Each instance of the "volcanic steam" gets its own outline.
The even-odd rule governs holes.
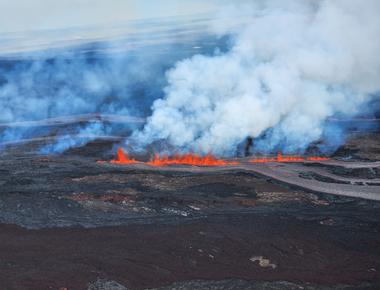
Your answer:
[[[339,132],[327,126],[326,120],[330,117],[356,115],[370,99],[377,97],[380,90],[380,59],[378,55],[380,48],[380,1],[337,0],[333,1],[272,1],[252,2],[252,17],[249,24],[232,33],[233,44],[229,51],[223,53],[216,51],[212,56],[198,55],[179,62],[167,74],[168,84],[163,98],[155,101],[152,107],[153,112],[143,130],[134,133],[132,140],[140,146],[159,140],[165,140],[183,152],[194,152],[233,155],[238,144],[248,136],[254,137],[259,147],[268,150],[281,150],[287,153],[304,151],[311,142],[324,138],[329,145],[337,145],[340,141]]]

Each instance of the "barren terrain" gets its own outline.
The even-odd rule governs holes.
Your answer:
[[[37,150],[50,142],[55,136],[44,136],[10,144],[5,144],[0,154],[0,228],[0,271],[1,289],[35,290],[48,289],[159,289],[380,289],[380,164],[378,156],[380,146],[377,132],[373,132],[363,137],[354,135],[331,161],[315,162],[252,164],[245,158],[237,159],[241,165],[218,167],[202,167],[180,166],[156,167],[140,164],[126,166],[95,162],[112,158],[119,138],[99,138],[82,147],[71,149],[62,154],[42,156]],[[49,122],[50,126],[66,126],[59,123]],[[363,146],[360,138],[367,138]],[[116,119],[108,118],[111,123]]]

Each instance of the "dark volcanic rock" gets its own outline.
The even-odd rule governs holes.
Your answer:
[[[341,169],[332,161],[329,167],[319,163],[299,164],[276,164],[266,167],[268,175],[242,167],[219,170],[182,167],[174,168],[157,168],[118,166],[96,163],[96,141],[87,155],[82,153],[86,146],[57,156],[39,156],[29,150],[39,146],[24,144],[1,152],[0,167],[0,289],[15,290],[67,289],[71,290],[120,289],[278,289],[376,289],[380,281],[380,202],[308,191],[307,187],[309,183],[318,181],[320,186],[331,187],[356,183],[357,188],[377,188],[361,178],[375,167],[359,168],[365,172],[356,173],[358,168],[350,167]],[[302,188],[276,179],[273,173],[281,173],[284,178],[298,178],[306,185]],[[374,184],[378,176],[367,175]],[[101,152],[106,146],[101,141],[98,145]]]
[[[371,286],[379,282],[380,254],[378,250],[380,243],[378,222],[369,223],[363,216],[360,220],[353,220],[349,218],[343,223],[336,220],[334,212],[319,218],[311,215],[302,219],[274,212],[260,214],[239,213],[218,215],[185,223],[134,225],[115,227],[104,227],[88,229],[72,228],[28,230],[13,226],[0,226],[0,278],[5,289],[32,290],[65,287],[69,289],[87,289],[89,282],[104,279],[108,281],[115,281],[129,289],[141,289],[165,287],[174,283],[198,280],[209,280],[218,281],[233,278],[238,280],[275,282],[286,280],[293,283],[311,283],[317,285],[360,285],[366,281]],[[236,289],[231,282],[226,284],[226,289]],[[333,221],[329,223],[322,222],[328,217]],[[213,284],[205,285],[211,289]]]

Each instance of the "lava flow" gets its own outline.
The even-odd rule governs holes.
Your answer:
[[[113,160],[110,161],[111,163],[116,164],[132,164],[137,163],[139,162],[134,159],[129,158],[128,154],[124,153],[123,149],[121,148],[120,147],[117,151],[117,158]]]
[[[218,159],[210,154],[202,157],[198,155],[194,154],[175,155],[172,157],[167,156],[161,157],[157,154],[155,154],[153,159],[150,161],[144,163],[151,166],[181,165],[204,166],[215,166],[236,165],[240,163],[232,161],[227,161],[222,159]],[[120,164],[124,165],[129,164],[143,163],[129,157],[127,153],[125,153],[123,149],[119,148],[117,151],[116,159],[110,161],[110,163],[115,164]],[[104,163],[104,161],[98,161],[98,163]]]
[[[154,166],[177,165],[181,165],[204,166],[216,166],[235,165],[239,164],[238,162],[228,161],[222,159],[218,159],[210,154],[202,157],[195,154],[176,155],[172,157],[165,156],[161,158],[155,153],[153,160],[147,163],[148,164]]]
[[[152,160],[144,163],[151,166],[184,165],[199,166],[216,166],[237,165],[240,163],[236,161],[227,161],[223,159],[219,159],[210,154],[204,156],[200,156],[196,154],[188,153],[190,154],[176,155],[171,157],[167,156],[160,157],[158,154],[155,154]],[[250,163],[284,162],[292,162],[315,161],[325,161],[330,159],[326,157],[320,157],[314,156],[310,157],[290,156],[283,156],[282,153],[278,153],[276,157],[271,157],[257,158],[249,160]],[[125,153],[123,149],[119,148],[117,151],[116,159],[110,161],[110,163],[115,164],[130,164],[143,163],[129,157],[127,153]],[[105,161],[98,161],[98,163],[102,163]]]
[[[291,156],[283,156],[282,153],[278,153],[276,157],[271,157],[257,158],[249,160],[249,162],[254,163],[258,163],[277,162],[294,162],[313,161],[325,161],[331,159],[327,157],[310,156],[312,157]]]

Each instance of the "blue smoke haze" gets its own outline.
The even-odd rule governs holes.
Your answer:
[[[193,23],[188,23],[188,27],[183,29],[164,25],[153,35],[136,34],[125,39],[84,44],[72,47],[38,51],[0,58],[0,123],[38,120],[63,116],[94,113],[145,117],[151,114],[151,106],[154,100],[163,97],[163,88],[168,84],[164,73],[178,61],[198,53],[211,55],[215,49],[226,50],[227,38],[207,35],[193,27]],[[97,135],[122,134],[126,132],[125,126],[131,126],[126,129],[137,129],[131,125],[118,125],[91,123],[87,125],[81,125],[69,132],[65,131],[60,132],[56,142],[41,149],[41,154],[60,153],[72,147],[81,146],[94,139]],[[43,130],[30,127],[13,127],[0,130],[0,143],[15,141],[27,138],[49,135],[49,128]],[[139,25],[144,29],[153,23],[144,22]],[[74,138],[82,134],[94,136],[85,138]]]

